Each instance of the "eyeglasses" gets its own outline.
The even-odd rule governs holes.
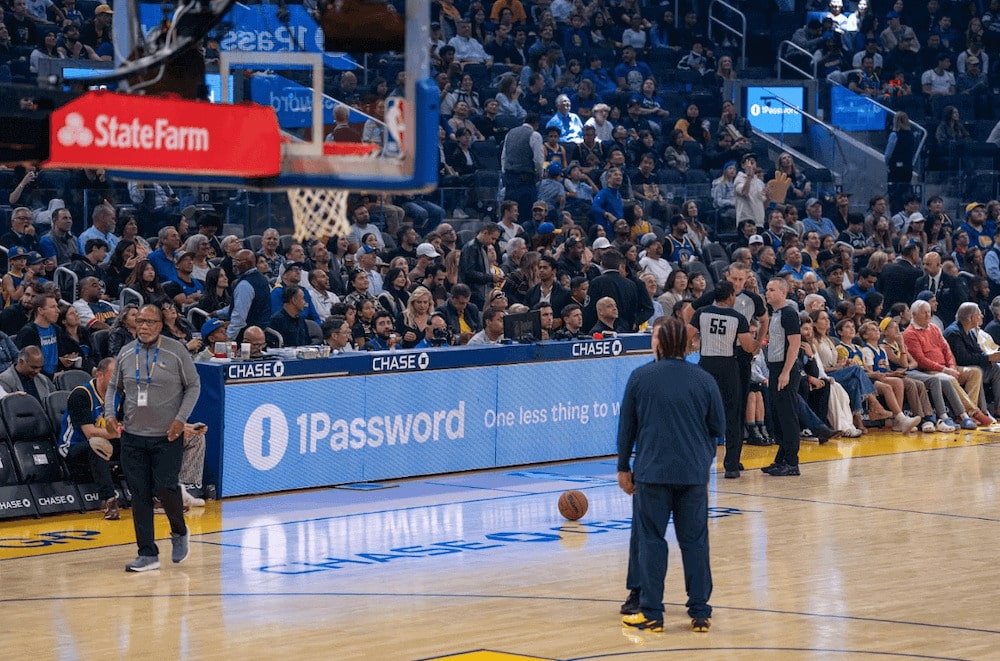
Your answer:
[[[152,319],[136,318],[136,325],[155,325],[161,323],[160,319]]]

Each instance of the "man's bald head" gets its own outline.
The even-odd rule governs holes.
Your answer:
[[[234,266],[238,272],[242,273],[247,271],[256,265],[256,258],[253,252],[247,249],[242,249],[237,252],[233,259]]]

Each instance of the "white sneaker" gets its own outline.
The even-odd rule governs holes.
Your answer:
[[[902,412],[895,418],[894,425],[894,431],[895,429],[895,422],[898,422],[901,428],[899,431],[904,433],[908,433],[917,427],[920,423],[920,418],[916,416],[907,416]]]
[[[956,431],[959,428],[953,424],[950,419],[946,418],[942,418],[937,422],[936,427],[936,431],[943,433],[948,433]]]
[[[185,511],[191,507],[205,507],[205,500],[201,498],[197,498],[191,495],[182,485],[180,489],[182,494],[182,501],[185,507]]]
[[[935,423],[930,421],[926,421],[920,425],[920,431],[927,433],[931,433],[935,431]]]
[[[452,211],[452,218],[465,219],[469,218],[469,216],[462,208],[457,208]]]
[[[894,432],[902,432],[903,430],[901,422],[898,418],[894,418],[892,422],[891,430]]]
[[[842,437],[847,438],[857,438],[862,436],[862,432],[857,429],[852,427],[850,430],[842,432]]]

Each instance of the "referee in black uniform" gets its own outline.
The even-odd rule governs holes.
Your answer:
[[[725,270],[725,279],[733,285],[735,293],[733,309],[746,319],[752,334],[757,338],[767,337],[769,318],[764,300],[760,295],[745,289],[745,285],[748,280],[755,277],[749,268],[740,263],[732,263]],[[736,353],[740,391],[738,396],[739,406],[738,418],[742,423],[745,419],[747,399],[750,391],[752,355],[738,346]],[[702,295],[692,304],[696,310],[714,303],[714,291]],[[760,444],[753,441],[752,435],[748,441],[752,444]],[[741,444],[743,434],[741,425]]]
[[[797,397],[802,366],[799,358],[801,339],[797,305],[788,299],[788,282],[784,278],[776,277],[767,282],[766,299],[773,312],[769,329],[766,356],[769,373],[768,389],[775,418],[779,448],[773,463],[761,470],[773,476],[796,476],[800,474],[798,463],[798,453],[800,441],[800,428],[797,412]]]
[[[724,470],[726,479],[734,479],[740,477],[740,458],[742,447],[742,423],[740,398],[745,396],[741,387],[737,352],[740,348],[750,356],[759,349],[759,343],[753,338],[747,320],[733,308],[736,298],[734,285],[728,281],[721,281],[714,290],[715,304],[697,309],[690,323],[700,335],[701,357],[700,366],[715,378],[721,394],[726,418]]]

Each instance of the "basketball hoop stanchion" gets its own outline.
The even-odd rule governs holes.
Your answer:
[[[293,237],[300,242],[316,238],[328,239],[335,236],[346,236],[350,231],[350,221],[348,217],[348,197],[352,190],[331,188],[288,188],[287,194],[293,218],[294,228]],[[349,156],[364,159],[377,158],[380,150],[378,145],[369,143],[325,143],[324,153],[330,155]]]

